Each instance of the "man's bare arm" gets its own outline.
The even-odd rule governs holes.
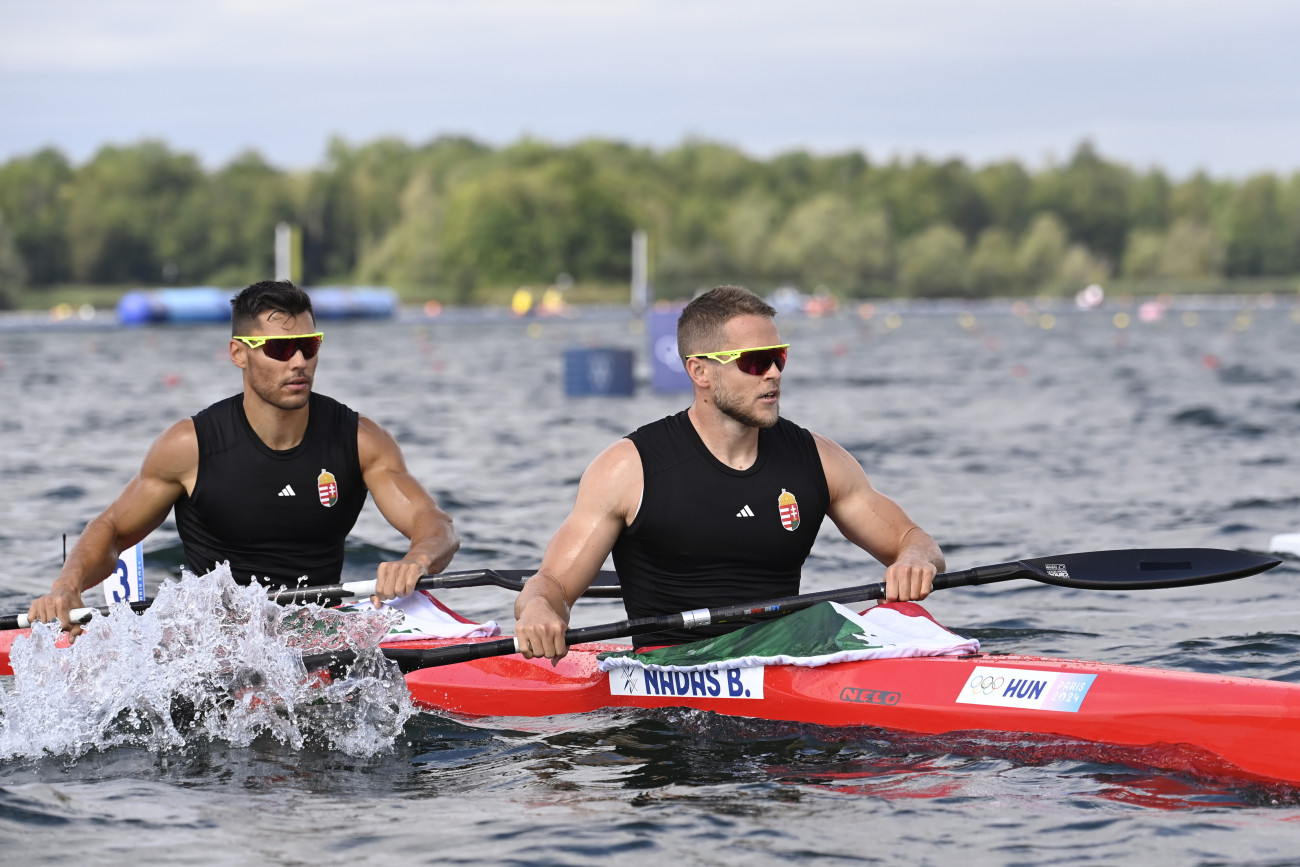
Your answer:
[[[432,497],[409,471],[399,446],[385,428],[362,416],[358,430],[358,446],[364,481],[378,508],[388,522],[410,541],[408,551],[401,561],[380,563],[377,572],[376,596],[380,599],[390,599],[410,595],[423,575],[444,571],[459,547],[460,541],[450,516],[438,506]]]
[[[933,538],[911,520],[896,502],[873,488],[860,464],[843,448],[828,438],[814,433],[830,491],[829,515],[846,538],[868,552],[886,566],[887,601],[907,601],[924,599],[931,591],[934,576],[945,569],[945,559]]]
[[[89,523],[70,553],[49,593],[34,601],[29,610],[30,620],[48,622],[57,619],[76,636],[81,628],[69,623],[71,610],[80,606],[82,593],[102,581],[115,571],[120,552],[142,540],[163,522],[178,499],[192,489],[197,472],[198,448],[192,420],[186,419],[173,425],[155,440],[146,456],[141,468],[111,505]]]
[[[591,463],[582,477],[573,509],[548,544],[539,571],[529,579],[515,602],[516,637],[525,658],[540,656],[557,661],[567,653],[564,633],[568,625],[570,608],[591,584],[622,531],[634,517],[641,497],[642,473],[639,453],[632,441],[624,439],[612,444]]]

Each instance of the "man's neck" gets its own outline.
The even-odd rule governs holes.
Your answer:
[[[723,413],[710,403],[703,403],[697,398],[687,410],[688,417],[700,438],[713,456],[732,469],[745,470],[754,464],[758,456],[759,428],[744,424]]]
[[[291,449],[302,441],[309,421],[309,403],[298,409],[284,410],[267,403],[256,396],[245,392],[243,403],[245,414],[251,427],[264,444],[273,450],[280,451]]]

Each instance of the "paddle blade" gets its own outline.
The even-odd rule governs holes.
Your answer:
[[[1079,589],[1124,590],[1155,589],[1188,586],[1232,580],[1260,573],[1281,564],[1279,559],[1246,552],[1204,548],[1181,549],[1133,549],[1066,554],[1018,561],[1033,577],[1044,583]]]

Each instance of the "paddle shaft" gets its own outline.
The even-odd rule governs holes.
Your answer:
[[[0,616],[0,630],[25,629],[32,625],[26,613]],[[96,611],[107,616],[110,612],[109,607],[91,608],[83,608],[73,609],[70,613],[72,621],[76,623],[85,623]],[[152,604],[153,600],[137,600],[129,603],[131,610],[137,612],[147,610]]]
[[[451,589],[478,586],[497,586],[516,591],[522,590],[526,579],[537,570],[502,570],[484,569],[423,576],[417,583],[416,590]],[[279,604],[293,604],[366,597],[374,594],[377,582],[370,580],[321,586],[268,591],[268,597]],[[605,570],[600,572],[586,595],[601,597],[617,596],[621,593],[616,572]],[[0,616],[0,630],[23,629],[31,626],[26,613]],[[95,611],[105,615],[110,614],[110,608],[75,608],[69,613],[74,623],[85,623]],[[130,603],[131,610],[138,612],[149,608],[155,600],[139,600]]]
[[[1262,572],[1279,564],[1280,559],[1218,549],[1135,549],[1068,554],[977,567],[935,576],[932,587],[936,590],[1026,578],[1043,583],[1078,589],[1140,590],[1188,586],[1230,580]],[[568,646],[625,636],[777,616],[827,601],[846,602],[886,598],[886,584],[877,583],[759,602],[744,603],[566,630],[565,639]],[[384,648],[384,654],[406,671],[508,654],[519,651],[515,638],[430,649]],[[329,666],[336,669],[355,658],[351,650],[303,657],[309,667]]]
[[[842,603],[885,598],[886,586],[883,582],[812,593],[753,603],[744,603],[627,620],[614,623],[568,629],[564,635],[568,646],[673,629],[689,629],[750,619],[765,619],[791,613],[828,601]],[[515,637],[491,641],[470,643],[434,649],[383,648],[384,655],[397,663],[402,672],[510,654],[520,651]],[[935,576],[934,589],[981,584],[1033,576],[1021,563],[1006,563]],[[350,663],[356,658],[351,650],[303,657],[309,669]]]

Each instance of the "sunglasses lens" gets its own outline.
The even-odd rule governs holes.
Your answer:
[[[305,360],[313,358],[319,351],[323,338],[319,336],[268,339],[262,346],[263,351],[266,356],[274,360],[284,362],[290,360],[296,352],[301,351]]]
[[[783,372],[786,361],[787,347],[743,352],[736,362],[739,369],[743,372],[751,375],[764,376],[774,362],[778,370]]]

